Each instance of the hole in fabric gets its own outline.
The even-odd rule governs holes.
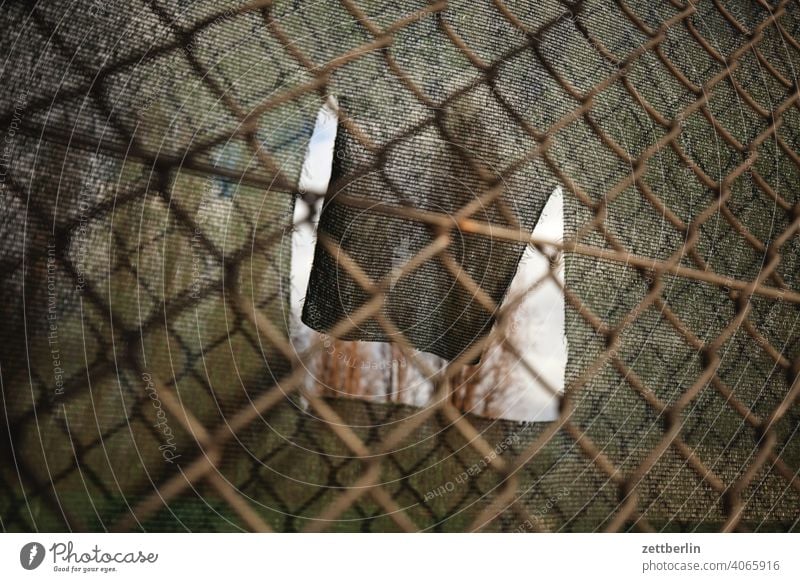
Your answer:
[[[551,421],[558,417],[558,399],[545,385],[559,393],[563,391],[567,351],[564,322],[564,297],[558,284],[550,278],[531,288],[553,266],[555,277],[563,283],[563,259],[553,248],[546,255],[529,246],[522,258],[505,300],[507,305],[517,304],[509,314],[511,323],[502,335],[496,331],[479,365],[465,367],[456,379],[454,402],[461,410],[483,416],[520,421]],[[309,361],[305,389],[330,397],[349,397],[422,406],[428,403],[433,393],[433,382],[421,373],[396,345],[382,342],[343,341],[317,332],[301,322],[301,313],[314,255],[316,225],[322,203],[320,196],[326,191],[331,174],[337,128],[336,102],[332,97],[319,111],[302,170],[299,190],[310,195],[299,198],[295,207],[291,271],[291,332],[293,344],[300,353],[320,337],[325,348]],[[550,197],[534,230],[534,235],[556,241],[563,238],[563,195],[558,187]],[[446,360],[430,354],[417,353],[431,368],[438,371],[446,366]]]

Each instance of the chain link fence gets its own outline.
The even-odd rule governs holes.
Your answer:
[[[800,5],[795,1],[640,1],[325,2],[142,2],[8,2],[0,8],[5,29],[0,70],[2,145],[2,326],[0,356],[4,418],[0,508],[3,529],[11,531],[318,531],[670,531],[797,530],[800,517],[800,380],[800,92]],[[291,230],[313,218],[317,196],[297,187],[317,111],[332,95],[339,102],[336,162],[320,220],[304,321],[335,338],[389,340],[436,388],[426,407],[325,396],[305,388],[309,360],[325,348],[323,338],[299,352],[289,340]],[[513,306],[504,296],[525,246],[565,253],[564,284],[551,271],[542,279],[563,287],[569,358],[556,421],[524,423],[478,417],[456,406],[459,382],[491,341],[501,341],[534,381],[542,376],[505,333]],[[558,186],[564,192],[565,238],[560,242],[530,236],[547,197]],[[402,262],[388,259],[401,234],[413,244]],[[447,358],[444,369],[430,369],[419,348]]]

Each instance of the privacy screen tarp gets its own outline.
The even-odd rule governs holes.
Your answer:
[[[6,423],[0,516],[10,530],[116,529],[202,530],[326,528],[344,530],[436,529],[457,530],[794,529],[800,503],[798,427],[798,213],[800,130],[796,75],[800,60],[800,15],[795,2],[680,3],[424,2],[140,2],[4,4],[0,112],[3,134],[0,367]],[[309,289],[305,320],[329,331],[375,296],[357,285],[340,249],[374,282],[383,281],[380,312],[412,346],[459,361],[489,331],[524,246],[523,237],[481,236],[454,223],[449,246],[398,277],[392,276],[442,232],[434,221],[413,220],[408,209],[489,223],[506,233],[528,233],[556,185],[565,192],[566,247],[567,371],[561,417],[553,423],[519,424],[457,415],[439,400],[427,411],[372,402],[310,402],[293,391],[304,370],[287,343],[290,233],[300,169],[317,110],[330,94],[342,105],[336,176],[320,221],[320,236]],[[342,337],[397,340],[375,317],[366,317]]]

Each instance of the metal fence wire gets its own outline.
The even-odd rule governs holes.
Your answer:
[[[3,530],[288,531],[622,531],[797,530],[800,517],[800,332],[800,92],[800,4],[796,0],[672,1],[268,1],[109,0],[102,2],[4,2],[0,91],[2,202],[0,374],[4,409],[0,511]],[[316,196],[297,187],[316,113],[331,95],[338,100],[337,164],[321,217],[305,318],[334,338],[391,339],[405,360],[434,382],[435,392],[426,406],[324,396],[307,388],[308,360],[325,348],[325,335],[301,352],[289,340],[288,302],[293,216],[310,222]],[[488,343],[501,337],[533,380],[538,366],[504,335],[509,322],[505,290],[525,246],[563,250],[568,360],[557,420],[520,423],[477,416],[456,405],[457,384]],[[565,240],[547,241],[530,235],[549,193],[560,186],[564,195]],[[399,265],[384,261],[400,234],[412,232],[412,253]],[[443,370],[431,370],[417,350],[422,346],[448,359]],[[416,315],[411,304],[431,305],[441,306]],[[541,281],[559,281],[552,269]]]

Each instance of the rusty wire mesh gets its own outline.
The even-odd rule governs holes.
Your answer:
[[[800,507],[798,276],[800,211],[800,96],[795,69],[800,65],[800,7],[796,1],[610,2],[339,2],[161,3],[6,4],[3,25],[18,32],[3,39],[2,123],[8,143],[3,164],[3,343],[0,362],[8,443],[2,474],[2,526],[8,530],[490,530],[494,531],[797,530]],[[338,192],[366,172],[392,173],[391,149],[430,130],[452,144],[468,140],[446,124],[455,102],[476,99],[507,121],[495,129],[526,144],[493,175],[463,148],[456,151],[482,186],[471,201],[447,215],[402,203],[379,206],[386,219],[423,224],[432,237],[400,270],[377,280],[335,238],[320,231],[318,245],[365,296],[358,309],[330,325],[331,336],[344,337],[364,321],[391,336],[408,361],[435,379],[436,394],[425,408],[324,397],[303,388],[307,360],[323,348],[321,340],[299,354],[288,340],[285,299],[294,204],[314,204],[297,186],[309,118],[328,97],[384,91],[414,105],[413,122],[397,122],[387,107],[382,136],[360,121],[359,99],[341,100],[338,132],[371,163],[338,176],[329,191]],[[451,397],[464,370],[504,328],[511,305],[497,302],[450,253],[454,238],[466,236],[565,252],[569,366],[556,422],[518,423],[464,414]],[[473,339],[442,371],[427,370],[411,342],[383,310],[389,285],[436,261],[492,320],[493,331]],[[566,233],[563,242],[531,238],[528,218],[503,210],[503,180],[533,170],[542,189],[564,188]],[[423,70],[413,53],[446,52],[450,69]],[[344,191],[335,204],[356,209],[374,208],[374,199]],[[477,218],[478,203],[498,206],[496,223]],[[534,378],[537,363],[519,360]],[[380,188],[398,188],[384,177]]]

